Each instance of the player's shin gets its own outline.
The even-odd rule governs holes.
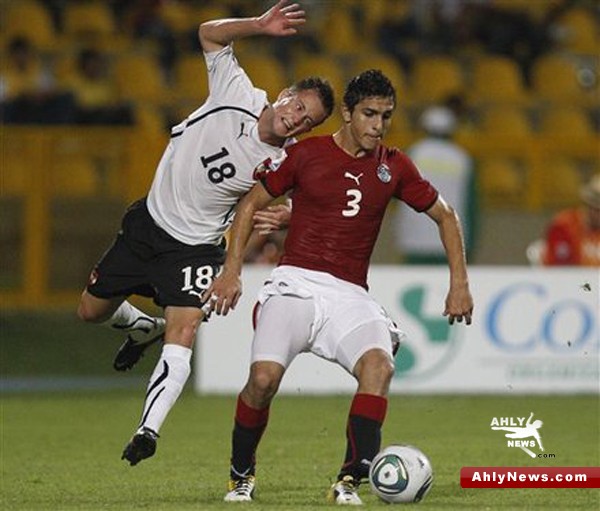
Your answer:
[[[381,429],[387,410],[387,397],[369,394],[356,394],[352,403],[348,419],[346,431],[347,443],[346,454],[342,468],[338,476],[338,480],[342,480],[347,475],[351,475],[355,481],[360,481],[368,477],[370,462],[380,449],[381,439]]]
[[[249,406],[238,396],[234,425],[232,436],[232,451],[230,475],[232,480],[243,478],[255,475],[255,453],[268,422],[269,412],[269,407],[261,409],[254,409]]]
[[[161,356],[149,381],[139,428],[148,428],[158,433],[166,417],[178,398],[191,372],[190,362],[192,350],[183,346],[167,343],[163,348]]]

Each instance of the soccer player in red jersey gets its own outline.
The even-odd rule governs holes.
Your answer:
[[[270,405],[287,367],[299,353],[308,351],[339,364],[357,379],[358,387],[351,405],[347,425],[347,448],[344,461],[330,495],[337,504],[362,504],[357,492],[359,482],[367,477],[370,461],[380,448],[381,428],[386,414],[388,389],[394,372],[393,345],[402,334],[385,312],[368,294],[367,277],[369,262],[387,205],[394,196],[436,221],[448,259],[451,281],[444,312],[451,323],[465,321],[470,325],[473,303],[469,287],[460,222],[454,211],[402,152],[382,145],[382,139],[389,127],[395,106],[395,91],[392,84],[380,71],[368,70],[352,79],[346,88],[342,106],[343,126],[333,135],[308,138],[287,149],[280,161],[268,161],[256,171],[259,181],[239,205],[231,234],[229,251],[223,271],[205,294],[218,314],[227,314],[236,304],[241,293],[241,271],[245,246],[253,228],[253,215],[276,197],[291,192],[293,206],[282,260],[259,293],[249,379],[238,397],[233,434],[229,492],[225,496],[226,501],[252,501],[255,481],[255,452],[268,421]]]

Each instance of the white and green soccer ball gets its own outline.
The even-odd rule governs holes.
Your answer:
[[[374,494],[388,503],[408,503],[421,501],[427,494],[432,486],[433,474],[431,463],[424,453],[416,447],[408,445],[390,445],[379,452],[372,461],[370,466],[369,477],[370,486]]]

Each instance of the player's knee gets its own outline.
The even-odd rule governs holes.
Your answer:
[[[103,317],[100,316],[94,308],[89,306],[83,299],[79,304],[77,310],[77,315],[81,321],[95,323],[102,321]]]
[[[363,355],[357,364],[355,372],[359,380],[366,380],[377,383],[382,386],[388,386],[392,379],[394,374],[394,365],[388,354],[384,351],[379,349],[375,349],[369,351]]]
[[[167,320],[167,324],[164,338],[169,340],[169,342],[190,348],[193,348],[197,327],[197,322],[189,322],[172,324]]]
[[[269,400],[275,395],[279,387],[280,379],[278,372],[269,367],[255,367],[251,372],[251,376],[248,384],[249,389],[254,396],[262,401]]]

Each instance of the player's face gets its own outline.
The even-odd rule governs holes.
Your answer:
[[[395,106],[393,99],[388,97],[370,97],[362,100],[357,104],[351,113],[346,107],[343,110],[343,115],[350,141],[355,145],[357,149],[369,152],[375,150],[385,135],[389,128],[391,123],[391,119]]]
[[[307,132],[324,121],[326,117],[326,113],[319,96],[317,92],[311,89],[294,92],[287,90],[282,92],[277,100],[273,105],[273,131],[276,136],[284,138],[296,136]]]

